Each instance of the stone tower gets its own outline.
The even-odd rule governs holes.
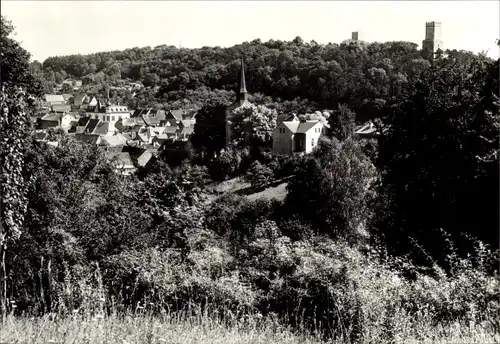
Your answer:
[[[351,39],[354,41],[362,41],[363,39],[362,33],[359,31],[353,31],[351,35]]]
[[[425,38],[422,43],[422,49],[425,57],[429,59],[433,59],[436,52],[439,49],[443,50],[443,43],[441,40],[441,22],[426,22],[426,31]]]
[[[231,127],[231,121],[232,111],[244,105],[249,104],[248,99],[248,93],[246,87],[245,73],[244,66],[244,61],[241,57],[241,63],[240,76],[239,87],[237,91],[237,97],[236,101],[229,106],[226,110],[226,131],[225,129],[226,137],[226,145],[230,143],[232,138]]]

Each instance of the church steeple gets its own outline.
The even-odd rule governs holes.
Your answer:
[[[248,96],[248,93],[246,87],[245,75],[244,68],[244,60],[242,56],[241,61],[240,81],[240,85],[238,96],[238,100],[241,101],[246,101]]]

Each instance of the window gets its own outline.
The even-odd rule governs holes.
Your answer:
[[[111,116],[111,121],[114,121],[115,120],[115,116]]]
[[[314,139],[315,138],[312,138],[311,143],[311,144],[313,148],[315,144]]]
[[[110,121],[110,116],[106,116],[106,121],[110,122],[108,121]]]

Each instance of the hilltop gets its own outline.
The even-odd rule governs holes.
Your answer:
[[[293,41],[255,40],[227,48],[207,47],[196,49],[178,48],[174,46],[162,46],[127,49],[123,51],[103,52],[87,55],[73,55],[47,58],[43,63],[33,62],[30,67],[43,81],[45,92],[50,94],[56,84],[60,84],[69,77],[83,81],[83,91],[104,94],[106,88],[123,86],[132,82],[146,87],[141,91],[111,90],[113,101],[119,101],[133,109],[145,106],[172,109],[194,105],[201,107],[209,100],[217,99],[227,102],[232,101],[238,83],[239,59],[244,56],[247,72],[247,85],[253,103],[277,108],[282,111],[308,112],[323,108],[334,109],[339,104],[346,104],[356,112],[360,121],[377,116],[378,109],[383,103],[395,101],[402,91],[403,85],[431,65],[416,43],[406,42],[369,43],[349,40],[339,44],[318,44],[314,41],[305,42],[298,36]],[[450,50],[445,53],[464,65],[480,57],[469,52]]]

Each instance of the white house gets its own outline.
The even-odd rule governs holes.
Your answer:
[[[290,155],[295,154],[305,154],[310,153],[317,144],[321,136],[325,134],[327,129],[319,120],[300,120],[295,117],[292,121],[282,121],[274,130],[273,135],[273,152],[280,154]]]

